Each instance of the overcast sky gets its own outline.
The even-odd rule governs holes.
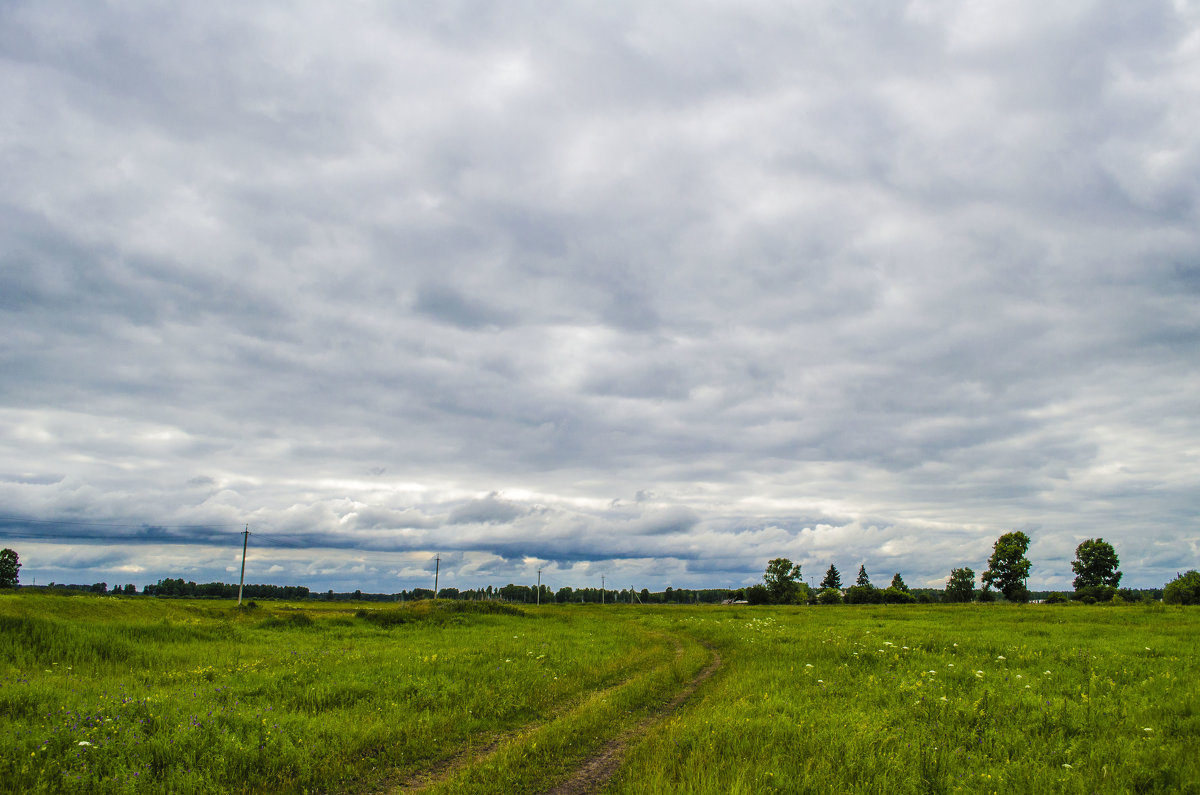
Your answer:
[[[943,586],[952,566],[983,570],[997,536],[1014,529],[1031,535],[1032,588],[1069,588],[1076,544],[1103,536],[1120,554],[1125,586],[1157,587],[1200,562],[1200,18],[1198,2],[624,3],[0,3],[0,542],[21,554],[21,583],[238,579],[243,525],[251,528],[247,581],[387,592],[430,586],[437,553],[443,587],[515,583],[613,587],[734,587],[758,581],[769,558],[791,557],[815,582],[832,562],[851,580],[861,563],[881,586],[899,571],[910,586]]]

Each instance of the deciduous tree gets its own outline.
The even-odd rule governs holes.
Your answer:
[[[1122,572],[1118,570],[1119,559],[1112,545],[1100,538],[1086,540],[1078,545],[1076,551],[1076,558],[1072,563],[1072,569],[1076,576],[1073,583],[1076,590],[1092,586],[1106,586],[1117,587],[1122,576]]]
[[[15,587],[19,582],[18,572],[21,565],[19,561],[19,555],[12,549],[6,548],[0,551],[0,587],[5,588]]]
[[[1024,532],[1018,531],[1004,534],[995,542],[993,553],[989,560],[989,569],[981,576],[984,583],[999,589],[1007,600],[1017,602],[1028,602],[1028,592],[1025,585],[1031,565],[1025,555],[1031,540]]]
[[[959,603],[972,601],[974,597],[975,579],[975,574],[973,570],[967,567],[952,569],[945,591],[945,601]]]
[[[1200,603],[1200,571],[1190,570],[1184,574],[1177,576],[1176,579],[1166,585],[1163,591],[1163,601],[1170,604],[1195,605]]]
[[[799,579],[801,575],[801,566],[792,563],[788,558],[775,558],[768,563],[764,577],[764,584],[769,594],[770,602],[774,604],[790,604],[797,601],[801,590]]]

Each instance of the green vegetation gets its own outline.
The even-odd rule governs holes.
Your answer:
[[[1119,558],[1113,546],[1101,538],[1087,540],[1077,545],[1076,558],[1072,563],[1072,569],[1075,574],[1073,584],[1076,590],[1089,587],[1107,586],[1116,589],[1122,576],[1122,572],[1118,570]]]
[[[307,601],[237,608],[230,602],[18,593],[0,594],[0,785],[7,792],[385,792],[422,783],[433,792],[526,792],[550,788],[632,726],[625,764],[607,788],[619,792],[1200,792],[1200,659],[1193,651],[1200,615],[1189,608],[1148,605],[909,605],[734,607],[547,606],[540,609],[493,602],[419,602],[400,606]],[[718,653],[722,664],[678,710],[659,713]]]
[[[0,551],[0,588],[12,588],[19,584],[19,578],[18,574],[20,566],[18,553],[8,547]]]
[[[0,788],[9,792],[249,792],[375,789],[441,763],[464,746],[486,742],[529,725],[546,725],[556,741],[574,750],[556,754],[562,766],[590,750],[621,725],[616,716],[657,703],[706,662],[706,650],[687,636],[668,636],[650,623],[630,619],[629,608],[551,608],[532,613],[499,603],[427,602],[362,610],[359,605],[308,602],[239,609],[229,602],[168,600],[16,593],[0,597]],[[503,772],[504,780],[515,781],[527,772]]]
[[[1164,586],[1163,601],[1169,604],[1190,605],[1200,605],[1200,573],[1195,570],[1190,570]]]
[[[1078,604],[1067,607],[1017,606],[798,608],[696,611],[689,618],[688,630],[722,650],[724,670],[699,696],[634,749],[613,788],[617,792],[759,793],[768,792],[867,793],[989,792],[1026,793],[1200,792],[1200,685],[1200,659],[1193,649],[1200,613],[1161,607],[1086,607]]]
[[[995,542],[992,555],[989,560],[988,568],[982,576],[985,587],[997,587],[1008,601],[1023,603],[1028,601],[1030,595],[1024,583],[1029,575],[1031,564],[1025,555],[1031,542],[1030,538],[1025,533],[1018,531],[1004,534]]]
[[[957,603],[971,602],[974,598],[975,572],[968,567],[952,569],[945,591],[944,598],[946,602]]]

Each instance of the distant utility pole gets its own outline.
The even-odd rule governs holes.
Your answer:
[[[540,592],[541,584],[541,577],[542,569],[538,568],[538,576],[537,599],[537,605],[540,606],[540,598],[541,590]]]
[[[602,606],[605,602],[605,578],[602,574],[602,587],[601,591],[602,599]]]
[[[440,568],[440,553],[435,559],[435,579],[434,598],[437,599],[438,589],[438,579]]]
[[[241,606],[243,593],[246,555],[249,533],[248,524],[245,527],[244,535],[243,556],[241,568],[241,575],[239,585],[238,605]]]

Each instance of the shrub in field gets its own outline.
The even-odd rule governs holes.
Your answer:
[[[859,585],[851,586],[846,592],[844,601],[848,604],[879,604],[883,602],[883,595],[881,591],[868,584],[866,585]]]
[[[978,591],[976,597],[976,601],[980,603],[993,603],[996,599],[995,592],[986,586]]]
[[[1030,598],[1030,593],[1024,585],[1019,584],[1002,593],[1006,601],[1022,604],[1027,603]]]
[[[816,603],[823,605],[828,605],[841,604],[843,600],[840,589],[830,587],[822,590],[816,595]]]
[[[1060,592],[1055,592],[1048,595],[1044,601],[1047,604],[1064,604],[1069,601],[1067,596]]]
[[[1117,588],[1109,585],[1092,585],[1088,586],[1080,587],[1070,596],[1074,600],[1090,604],[1111,602],[1117,593]]]
[[[510,604],[492,601],[446,600],[425,600],[396,608],[378,609],[359,609],[354,616],[384,628],[388,628],[409,623],[427,623],[432,624],[463,623],[469,615],[498,615],[521,616],[527,615],[522,609]]]
[[[294,612],[286,615],[277,615],[269,617],[258,626],[269,629],[296,628],[311,627],[314,623],[312,618],[304,612]]]
[[[758,584],[745,588],[745,597],[747,602],[752,605],[761,605],[770,603],[770,593],[765,585]]]
[[[906,590],[899,589],[893,586],[881,591],[882,601],[889,604],[911,604],[917,601],[916,597]]]
[[[1163,601],[1169,604],[1194,605],[1200,604],[1200,571],[1190,570],[1184,574],[1177,576],[1175,580],[1165,586],[1163,594]]]

